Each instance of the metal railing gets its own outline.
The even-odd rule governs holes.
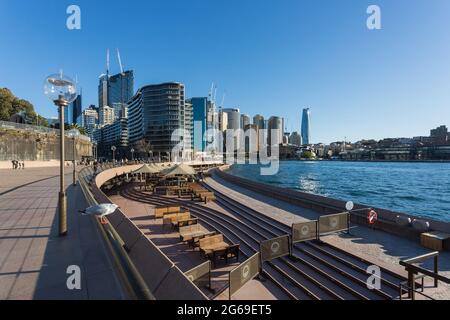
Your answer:
[[[415,300],[415,294],[418,293],[428,298],[433,299],[422,292],[416,291],[416,280],[421,279],[422,281],[422,288],[423,290],[424,277],[428,276],[434,279],[434,287],[437,288],[439,281],[450,284],[450,278],[447,278],[439,274],[439,268],[438,264],[439,258],[439,251],[433,252],[416,257],[400,261],[400,265],[403,266],[408,273],[408,280],[406,283],[402,283],[400,289],[400,297],[402,297],[404,288],[408,289],[408,296],[411,300]],[[430,259],[434,259],[434,266],[433,271],[417,266],[416,264],[422,263]]]
[[[95,219],[98,228],[110,252],[117,270],[126,289],[131,297],[141,300],[155,300],[155,298],[151,292],[140,274],[129,257],[124,247],[124,242],[111,225],[101,225],[97,219]],[[95,179],[95,177],[87,171],[94,171],[90,166],[80,171],[79,176],[79,182],[88,204],[92,206],[97,205],[98,203],[90,189],[88,183],[88,179]],[[106,166],[100,170],[107,168],[111,166]]]

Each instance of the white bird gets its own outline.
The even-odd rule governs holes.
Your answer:
[[[102,225],[108,224],[108,222],[105,218],[106,216],[111,214],[115,212],[119,207],[115,204],[98,204],[100,205],[93,206],[88,208],[83,211],[79,211],[84,215],[93,215],[98,216]]]

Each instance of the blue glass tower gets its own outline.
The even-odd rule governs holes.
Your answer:
[[[304,110],[303,108],[303,113],[301,129],[301,134],[303,142],[303,144],[308,145],[311,143],[310,138],[310,110],[309,108],[305,108]]]
[[[199,98],[193,98],[188,101],[192,104],[193,113],[194,129],[194,151],[198,152],[202,152],[206,150],[206,142],[205,135],[207,128],[208,99],[205,97],[201,97]]]

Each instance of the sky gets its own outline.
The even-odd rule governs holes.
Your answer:
[[[187,97],[207,96],[213,81],[218,87],[217,99],[219,103],[226,91],[224,107],[238,107],[242,112],[252,116],[258,113],[267,117],[274,115],[285,117],[288,131],[300,130],[302,108],[311,108],[311,139],[313,143],[393,137],[410,137],[429,134],[429,130],[442,124],[450,126],[450,0],[174,0],[80,1],[50,0],[34,1],[0,0],[0,87],[8,87],[16,95],[33,103],[37,112],[47,117],[57,116],[56,107],[44,96],[42,87],[45,77],[62,69],[65,74],[77,79],[83,91],[83,107],[98,103],[97,88],[99,75],[106,71],[106,48],[111,49],[111,73],[120,72],[115,52],[119,47],[125,69],[133,69],[135,73],[135,89],[148,84],[177,81],[185,84]],[[366,25],[367,7],[376,3],[381,9],[382,30],[369,30]],[[66,8],[73,3],[81,8],[81,30],[68,30]]]

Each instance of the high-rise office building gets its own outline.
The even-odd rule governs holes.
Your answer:
[[[115,114],[115,110],[112,108],[108,106],[102,106],[104,107],[100,108],[99,115],[99,125],[102,126],[106,125],[111,124],[116,120]]]
[[[228,114],[220,110],[218,113],[219,131],[222,132],[226,131],[228,127]]]
[[[265,124],[264,117],[261,115],[258,114],[254,116],[253,120],[253,124],[257,126],[260,129],[265,129]]]
[[[214,141],[214,137],[215,133],[219,128],[219,113],[216,111],[214,103],[205,97],[196,97],[188,100],[188,103],[192,104],[193,111],[194,133],[194,152],[206,152],[207,147],[211,147],[211,145]]]
[[[241,117],[241,128],[245,130],[246,127],[251,124],[250,117],[250,116],[246,114],[242,114]]]
[[[197,97],[187,100],[188,103],[192,104],[193,113],[194,131],[194,152],[204,152],[206,149],[206,140],[205,136],[207,128],[208,110],[208,99],[205,97]]]
[[[296,146],[301,146],[302,144],[302,139],[301,135],[297,132],[292,132],[290,136],[289,137],[289,143]]]
[[[154,85],[148,85],[140,88],[131,100],[129,104],[128,113],[129,135],[130,144],[136,144],[140,141],[143,140],[150,145],[154,156],[161,156],[162,159],[169,159],[173,149],[179,145],[180,141],[184,141],[184,152],[192,155],[192,140],[185,140],[183,135],[179,136],[174,135],[176,129],[189,130],[190,124],[186,125],[186,121],[189,121],[189,114],[186,118],[185,95],[185,89],[184,85],[180,83],[171,82]]]
[[[284,130],[283,129],[283,119],[280,117],[274,116],[269,118],[268,125],[268,142],[269,146],[273,146],[281,144],[283,141]],[[271,130],[276,130],[274,131]]]
[[[302,123],[301,128],[301,132],[303,143],[303,144],[307,145],[311,144],[310,135],[310,109],[308,108],[304,108],[306,109],[303,109]]]
[[[91,106],[89,108],[85,109],[82,113],[82,122],[81,126],[85,128],[89,136],[91,136],[94,130],[98,124],[98,120],[99,116],[97,111],[95,107]]]
[[[223,112],[227,114],[228,122],[227,120],[228,124],[227,129],[236,130],[240,129],[241,127],[241,117],[240,110],[236,108],[228,108],[226,109],[222,109],[222,113]]]
[[[82,110],[82,94],[80,93],[73,102],[68,105],[68,106],[64,108],[64,122],[67,124],[76,124],[81,125],[82,120],[81,116]]]
[[[99,102],[99,108],[106,106],[113,106],[117,103],[126,104],[133,97],[134,91],[134,72],[131,70],[125,72],[110,76],[108,72],[100,77],[99,82],[98,90]]]

